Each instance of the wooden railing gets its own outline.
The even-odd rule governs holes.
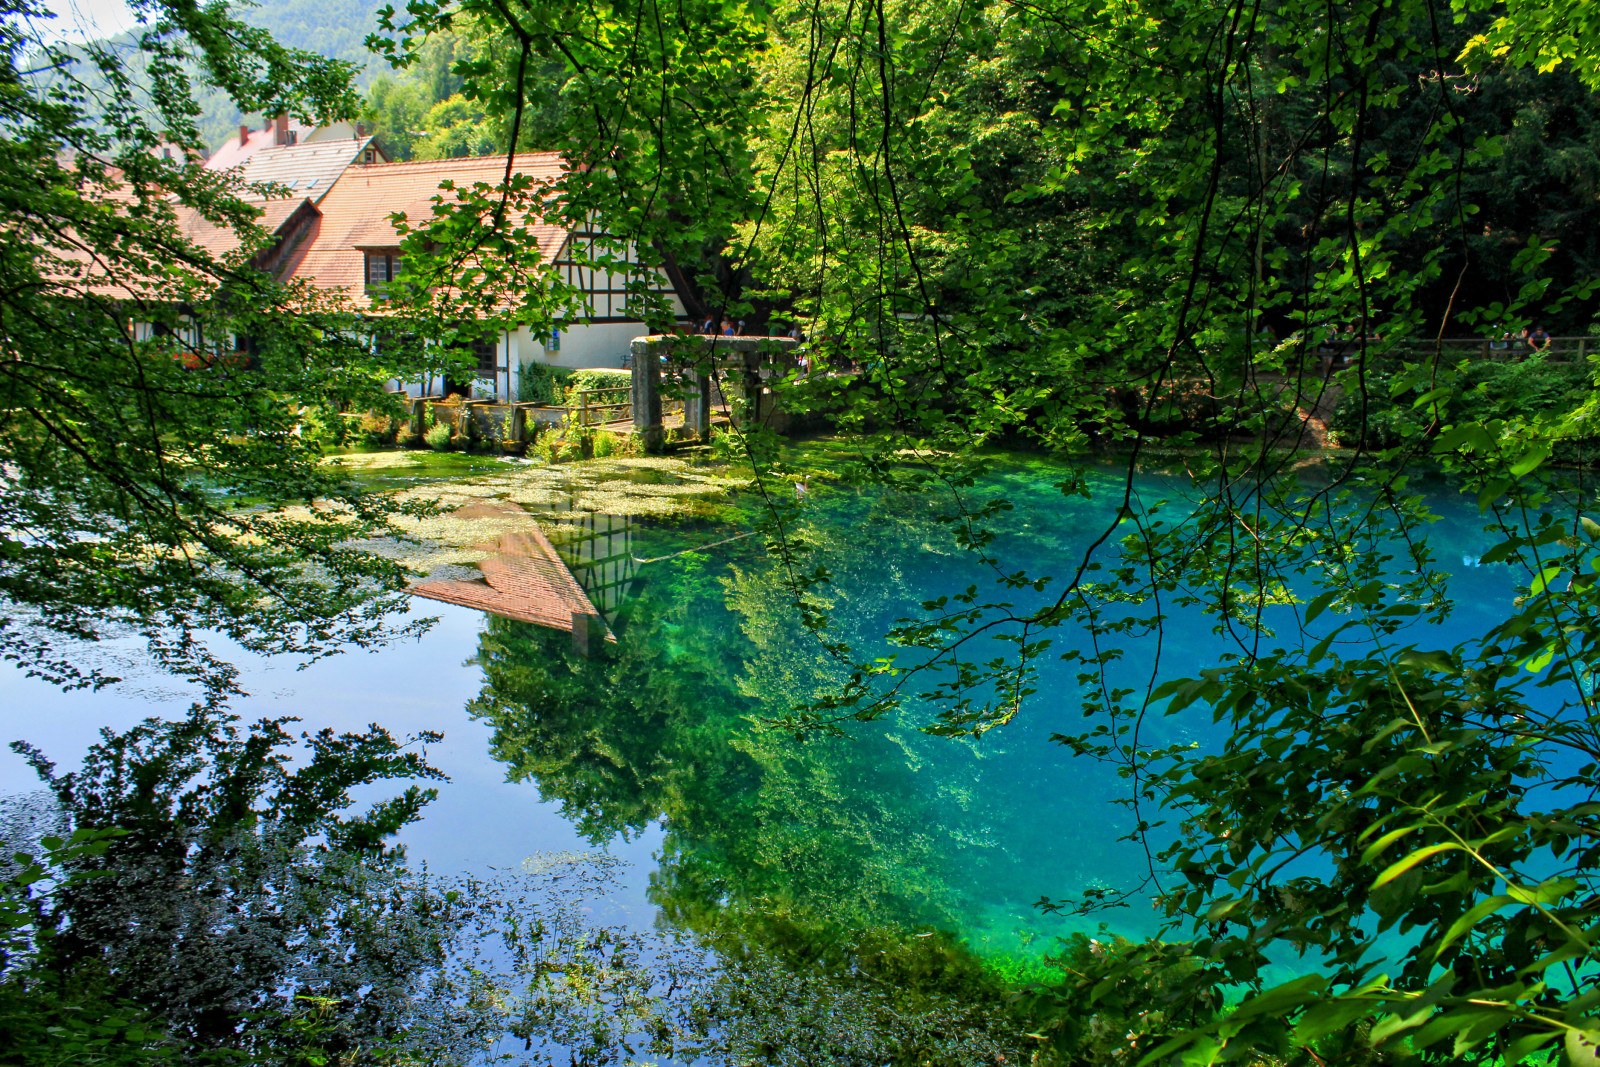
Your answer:
[[[613,386],[574,391],[568,394],[568,412],[577,416],[578,426],[584,427],[631,419],[632,415],[631,386]],[[609,402],[605,400],[607,396],[624,398],[619,401]],[[607,412],[614,413],[602,417]]]
[[[1520,360],[1536,353],[1552,358],[1556,362],[1583,362],[1589,355],[1600,353],[1600,336],[1571,336],[1567,337],[1551,337],[1547,345],[1539,349],[1532,348],[1525,339],[1518,337],[1502,340],[1471,338],[1417,339],[1387,348],[1382,341],[1367,341],[1370,348],[1386,354],[1413,359],[1428,357],[1438,350],[1444,357],[1454,359],[1471,358],[1512,362]],[[1360,342],[1347,340],[1321,342],[1314,350],[1317,354],[1348,358],[1357,355],[1361,349]]]

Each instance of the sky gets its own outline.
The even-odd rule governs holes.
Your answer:
[[[45,0],[45,6],[59,17],[52,20],[40,20],[36,27],[47,39],[78,41],[107,37],[126,29],[134,23],[134,17],[124,0]]]

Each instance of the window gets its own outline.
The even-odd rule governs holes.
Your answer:
[[[369,165],[375,164],[376,160],[376,150],[370,148],[365,150],[363,158],[364,164]]]
[[[493,376],[498,372],[497,353],[497,342],[494,338],[474,340],[471,344],[471,349],[476,359],[476,371],[483,376]]]
[[[400,271],[403,257],[398,254],[390,252],[367,252],[366,257],[366,281],[368,287],[385,285],[395,280]]]
[[[561,331],[558,329],[552,329],[549,342],[546,348],[547,352],[554,353],[560,351]]]

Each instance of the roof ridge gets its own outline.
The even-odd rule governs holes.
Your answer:
[[[428,166],[438,166],[443,167],[480,165],[487,162],[504,163],[506,155],[502,153],[488,156],[468,157],[459,157],[425,160],[393,161],[361,165],[366,171],[379,171],[406,168],[420,168]],[[512,158],[524,160],[535,157],[552,157],[556,160],[560,160],[561,154],[559,150],[533,152],[519,152]]]

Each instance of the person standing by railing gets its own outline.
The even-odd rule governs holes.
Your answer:
[[[1549,350],[1552,342],[1551,337],[1542,325],[1535,325],[1532,330],[1527,336],[1527,345],[1533,352],[1542,353]]]

